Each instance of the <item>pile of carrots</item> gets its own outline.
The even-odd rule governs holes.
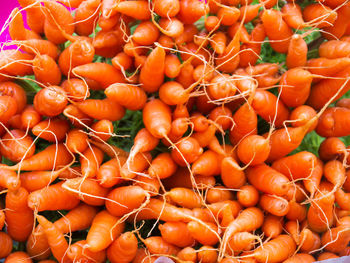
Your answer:
[[[350,99],[342,97],[350,90],[350,2],[343,0],[304,1],[196,0],[18,0],[20,7],[13,10],[6,24],[12,39],[2,45],[13,47],[0,51],[0,151],[2,158],[0,169],[0,259],[5,258],[5,263],[101,262],[122,263],[151,263],[163,255],[176,262],[229,263],[245,262],[304,263],[350,255],[350,149],[340,137],[350,136]],[[128,152],[117,145],[128,136],[119,134],[124,118],[136,112],[142,113],[142,123],[133,124],[140,127]],[[297,150],[305,138],[315,132],[324,139],[318,148],[318,153]],[[281,64],[262,61],[261,50],[267,47],[286,58]],[[308,44],[308,37],[316,32],[319,36]]]

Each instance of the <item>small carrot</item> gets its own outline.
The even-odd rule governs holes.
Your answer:
[[[21,121],[24,128],[31,128],[41,121],[41,115],[36,111],[32,105],[27,105],[23,110],[23,111],[21,114]]]
[[[13,166],[7,167],[7,169],[15,170],[38,171],[47,170],[51,170],[56,167],[63,166],[68,164],[72,161],[72,157],[63,144],[54,145],[56,144],[48,146],[48,147],[27,159],[23,160],[19,163]]]
[[[59,261],[65,260],[67,251],[69,247],[69,246],[62,233],[55,227],[53,223],[49,221],[44,217],[40,215],[37,215],[36,217],[39,223],[43,228],[45,232],[50,247],[54,257]]]
[[[283,262],[288,263],[292,263],[301,262],[310,263],[315,262],[315,258],[312,255],[304,253],[298,253]]]
[[[193,238],[203,245],[207,245],[209,246],[214,245],[219,241],[217,232],[218,230],[216,225],[212,223],[207,222],[205,223],[200,223],[196,221],[190,221],[187,225],[187,227],[189,231]]]
[[[265,164],[261,164],[256,166],[248,168],[246,174],[248,181],[257,189],[265,193],[273,195],[283,196],[288,191],[289,187],[289,182],[288,178],[274,169],[270,167]]]
[[[69,10],[60,4],[56,2],[48,1],[44,1],[45,8],[43,8],[45,16],[44,31],[45,35],[47,39],[55,44],[59,44],[63,43],[67,40],[66,35],[72,35],[74,32],[74,19]]]
[[[40,3],[39,3],[34,0],[18,0],[18,2],[21,6],[22,8],[26,8],[25,11],[26,11],[27,19],[27,23],[31,30],[37,33],[38,34],[40,34],[44,32],[44,25],[45,19],[44,12],[42,11]]]
[[[62,113],[67,104],[67,96],[65,92],[61,87],[57,86],[50,86],[40,90],[34,97],[34,100],[33,104],[35,109],[39,114],[44,115],[49,117],[53,117],[58,115]]]
[[[36,136],[40,138],[44,139],[50,142],[58,142],[63,140],[70,127],[69,128],[69,124],[66,120],[58,119],[49,119],[40,122],[32,128],[32,133]]]
[[[105,249],[121,234],[124,229],[124,223],[118,222],[120,218],[113,216],[105,210],[103,210],[96,215],[93,221],[90,229],[87,236],[86,241],[89,246],[89,250],[93,252],[97,252],[101,251]]]
[[[11,253],[9,256],[7,256],[4,262],[9,263],[21,262],[24,263],[31,263],[33,262],[27,253],[20,251],[19,251]]]
[[[307,214],[308,226],[309,224],[310,229],[316,232],[323,232],[327,230],[333,223],[334,218],[333,211],[333,207],[335,199],[334,194],[327,194],[320,192],[315,195],[316,201],[312,202]]]
[[[34,58],[33,63],[33,69],[36,81],[37,81],[43,86],[50,86],[59,85],[61,81],[61,73],[59,68],[54,59],[47,55],[39,55]],[[50,71],[50,75],[46,73]]]
[[[107,252],[107,257],[111,263],[126,262],[131,262],[135,257],[137,252],[138,246],[138,241],[135,236],[132,232],[126,232],[122,234],[108,247]]]
[[[156,178],[163,179],[171,176],[175,173],[177,169],[177,165],[176,164],[171,157],[172,156],[168,153],[162,153],[153,159],[148,170],[149,175]]]
[[[7,226],[7,231],[13,240],[17,241],[22,242],[26,241],[30,234],[32,230],[34,222],[34,215],[32,210],[27,206],[28,192],[23,188],[19,188],[18,190],[13,192],[11,191],[7,193],[6,198],[6,209],[5,213]]]
[[[225,186],[229,188],[239,188],[243,186],[246,182],[246,177],[244,172],[235,160],[231,157],[227,157],[222,160],[221,165],[221,178]]]
[[[259,204],[264,211],[268,212],[273,215],[280,216],[284,216],[288,213],[289,209],[289,202],[285,199],[282,197],[277,197],[272,195],[264,194],[260,197],[260,199]]]
[[[73,261],[82,261],[80,262],[87,261],[92,261],[98,263],[100,263],[105,262],[106,258],[106,251],[93,252],[89,249],[85,240],[80,240],[69,246],[69,248],[67,252],[67,257]]]
[[[76,67],[82,65],[87,64],[92,62],[95,54],[95,50],[90,40],[82,38],[83,39],[78,39],[71,44],[65,49],[61,53],[58,60],[58,64],[63,75],[68,76],[72,76],[77,77],[72,70]],[[89,67],[86,69],[86,65],[82,70],[81,74],[88,74]],[[79,67],[77,71],[78,76],[79,74]]]
[[[0,149],[1,155],[10,160],[14,162],[19,162],[24,159],[27,159],[33,156],[36,148],[32,138],[23,131],[15,129],[16,130],[11,130],[3,136],[0,145]]]
[[[244,210],[228,225],[223,236],[220,246],[219,262],[222,259],[227,248],[229,240],[231,239],[232,235],[238,232],[242,232],[247,231],[249,232],[254,230],[262,226],[264,218],[263,213],[259,208],[255,207],[251,207]]]
[[[262,226],[262,230],[265,236],[273,239],[280,235],[282,233],[283,227],[281,220],[283,218],[273,215],[267,215]]]
[[[320,3],[313,3],[315,4],[311,4],[304,8],[303,13],[304,20],[310,24],[315,26],[319,28],[329,27],[329,26],[333,25],[337,17],[337,13],[334,11],[329,7]]]
[[[338,107],[330,107],[332,108],[327,108],[324,112],[320,117],[316,129],[317,134],[318,134],[323,137],[338,137],[347,136],[349,135],[349,131],[347,121],[350,114],[350,109]]]
[[[316,111],[311,107],[306,105],[302,105],[302,106],[297,107],[293,110],[292,111],[289,118],[293,122],[291,123],[293,127],[299,127],[305,125],[308,121],[309,120],[313,118],[317,115]],[[309,132],[313,131],[316,127],[317,125],[317,121],[315,121],[313,125],[308,129],[308,133]]]
[[[104,63],[90,63],[78,66],[77,66],[73,68],[72,73],[77,76],[81,76],[82,77],[91,79],[96,81],[101,85],[102,89],[106,89],[109,86],[115,83],[121,83],[125,82],[124,78],[121,72],[111,65]]]
[[[18,8],[16,8],[12,11],[11,15],[11,19],[9,23],[9,34],[12,40],[17,40],[36,39],[40,39],[40,36],[34,32],[25,28],[22,14],[19,12]]]
[[[319,249],[321,245],[321,241],[320,236],[316,233],[307,228],[304,229],[300,231],[300,248],[302,252],[304,252],[308,253],[314,250]]]
[[[218,253],[217,252],[215,248],[211,246],[203,246],[199,248],[197,255],[199,262],[208,263],[213,263],[217,262]]]
[[[11,238],[8,234],[4,232],[0,232],[0,248],[1,246],[0,254],[0,258],[4,258],[8,256],[11,252],[13,247],[13,242]]]
[[[180,222],[166,222],[163,224],[159,225],[159,229],[161,233],[162,238],[167,242],[181,248],[193,245],[194,243],[195,242],[188,229],[186,223]]]
[[[200,1],[184,0],[180,1],[180,10],[177,16],[183,23],[188,24],[192,24],[208,12],[208,11],[207,7],[205,3]]]
[[[127,15],[136,19],[141,20],[148,20],[152,17],[151,16],[150,10],[147,2],[143,1],[131,0],[133,1],[129,1],[125,2],[125,1],[117,3],[116,7],[114,7],[114,10],[121,13],[122,14]]]
[[[177,255],[176,256],[181,260],[193,262],[197,262],[197,252],[194,248],[190,247],[186,247],[179,251]]]
[[[91,0],[87,1],[83,1],[78,7],[75,12],[74,20],[75,24],[75,31],[78,35],[82,36],[86,36],[90,35],[93,31],[95,27],[98,16],[100,4],[101,0]]]
[[[276,238],[266,243],[262,246],[256,249],[253,253],[254,257],[259,261],[257,262],[264,262],[267,260],[270,262],[278,262],[283,261],[287,259],[293,255],[296,249],[296,245],[293,239],[288,235],[281,235]]]
[[[252,103],[252,107],[260,117],[271,123],[275,120],[273,119],[276,118],[275,123],[275,127],[282,127],[284,121],[288,119],[290,113],[288,109],[285,104],[270,92],[263,90],[256,90]]]
[[[266,34],[269,38],[271,42],[270,43],[271,47],[276,51],[280,53],[287,53],[289,43],[293,33],[290,27],[284,21],[282,17],[282,12],[271,9],[269,9],[264,11],[261,17],[265,30]]]
[[[277,160],[273,163],[271,167],[277,171],[283,174],[288,178],[292,180],[303,178],[307,178],[309,176],[316,165],[317,161],[317,157],[313,154],[309,152],[305,151],[300,152]]]
[[[107,195],[106,203],[106,207],[109,213],[110,213],[114,216],[123,216],[128,213],[132,212],[137,209],[147,200],[148,194],[145,190],[138,186],[122,186],[114,189]]]
[[[62,187],[63,182],[54,184],[47,187],[33,192],[29,194],[28,199],[28,205],[31,209],[36,211],[53,210],[68,210],[72,209],[78,205],[80,200],[68,191]]]
[[[106,196],[110,190],[101,186],[100,186],[98,182],[92,179],[88,178],[74,178],[66,180],[62,185],[62,189],[63,188],[70,192],[79,199],[85,203],[89,205],[96,206],[100,206],[104,205]]]
[[[245,185],[241,187],[240,186],[240,191],[238,191],[237,195],[237,199],[240,204],[246,207],[251,207],[255,206],[258,202],[259,198],[259,193],[256,189],[256,188],[250,185]]]
[[[288,24],[289,27],[296,29],[301,29],[305,27],[305,23],[303,19],[302,10],[300,6],[296,3],[288,3],[282,7],[281,12],[282,12],[284,21]]]
[[[173,159],[177,164],[181,166],[185,166],[188,164],[194,163],[200,156],[203,152],[203,148],[200,145],[197,140],[191,137],[184,139],[177,143],[176,147],[178,148],[172,150],[171,154]]]
[[[287,67],[290,69],[292,68],[305,66],[307,62],[307,54],[308,48],[306,43],[304,39],[298,34],[294,34],[291,39],[288,49],[286,60]]]
[[[17,112],[15,113],[21,114],[27,103],[27,95],[24,89],[19,85],[13,82],[7,81],[9,82],[1,82],[0,85],[0,90],[2,95],[10,96],[11,97],[15,99],[17,107]]]
[[[106,96],[111,100],[125,107],[130,110],[139,110],[143,108],[146,103],[146,99],[147,97],[145,93],[140,87],[134,86],[127,84],[121,84],[117,83],[119,84],[113,84],[106,89],[105,92]]]
[[[164,80],[164,73],[165,53],[164,49],[160,47],[156,47],[148,56],[145,63],[140,72],[140,78],[139,80],[142,85],[142,88],[147,92],[153,92],[157,91],[163,82]],[[158,70],[155,70],[155,64],[156,65],[156,69]]]
[[[108,188],[113,186],[119,183],[121,178],[120,177],[120,170],[122,165],[126,162],[126,158],[120,157],[118,158],[114,158],[108,161],[101,165],[97,173],[96,178],[97,178],[100,185]]]
[[[125,113],[125,109],[121,106],[115,102],[109,99],[105,99],[101,100],[97,99],[88,99],[83,101],[76,104],[79,110],[91,117],[98,120],[107,119],[105,120],[115,121],[119,120],[123,117]]]

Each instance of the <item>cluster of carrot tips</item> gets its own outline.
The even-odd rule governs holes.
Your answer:
[[[350,98],[346,98],[350,89],[350,2],[343,0],[302,1],[250,0],[18,0],[19,7],[12,11],[1,32],[8,30],[12,40],[2,44],[0,54],[0,219],[0,257],[6,263],[58,263],[152,263],[165,256],[177,263],[281,263],[304,263],[350,255],[350,141]],[[312,136],[320,139],[316,145],[304,144]],[[273,54],[270,58],[264,53],[267,49]]]

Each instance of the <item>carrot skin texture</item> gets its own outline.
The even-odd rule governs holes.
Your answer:
[[[107,257],[111,262],[112,263],[119,263],[130,262],[135,258],[137,251],[138,247],[137,246],[138,242],[135,236],[132,232],[126,232],[122,234],[111,244],[107,250]]]

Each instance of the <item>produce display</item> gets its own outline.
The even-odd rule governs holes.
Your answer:
[[[0,191],[0,258],[6,263],[54,262],[73,263],[153,263],[160,257],[166,257],[177,263],[281,263],[306,263],[350,255],[350,37],[350,2],[346,0],[258,0],[17,0],[19,6],[11,12],[2,32],[7,28],[11,39],[4,43],[0,52]]]

